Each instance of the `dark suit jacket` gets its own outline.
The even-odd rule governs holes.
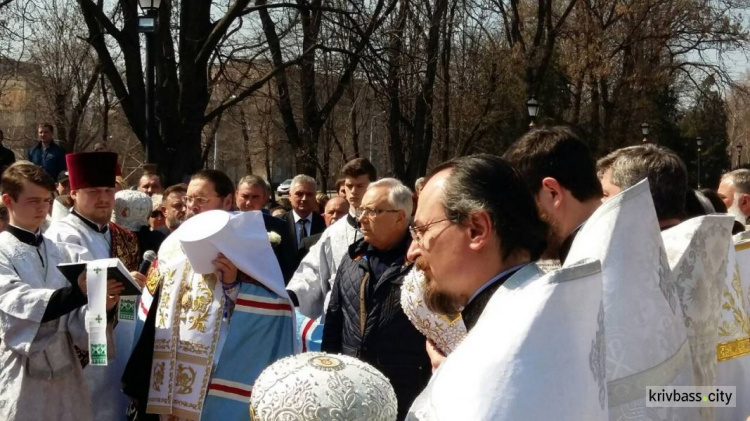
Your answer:
[[[286,222],[287,230],[295,245],[295,256],[294,269],[295,271],[301,260],[297,254],[301,244],[297,244],[294,216],[293,211],[290,211],[282,215],[277,218]],[[310,236],[321,233],[325,230],[325,222],[323,218],[316,213],[312,213],[312,220],[311,227],[308,227],[308,236]]]
[[[281,243],[277,245],[271,245],[276,256],[284,278],[285,284],[287,284],[296,270],[298,261],[294,233],[290,236],[287,226],[284,222],[279,219],[263,213],[264,224],[267,232],[277,232],[281,237]]]
[[[298,258],[300,262],[308,253],[311,248],[318,242],[322,235],[322,232],[317,234],[313,235],[307,237],[302,240],[298,249]]]

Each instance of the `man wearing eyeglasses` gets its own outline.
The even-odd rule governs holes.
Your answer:
[[[399,419],[403,419],[411,403],[430,378],[430,362],[424,346],[425,338],[409,321],[400,305],[400,297],[403,278],[410,269],[405,257],[411,240],[408,229],[413,206],[411,190],[396,179],[386,178],[370,184],[362,200],[362,204],[357,213],[360,219],[363,238],[350,246],[349,252],[342,261],[334,282],[323,332],[322,350],[331,353],[341,353],[356,357],[373,365],[386,376],[394,387],[398,401]]]
[[[546,248],[547,227],[537,213],[535,202],[524,181],[507,162],[496,156],[481,154],[458,158],[440,165],[426,177],[427,181],[420,195],[412,229],[413,238],[408,256],[423,271],[426,282],[424,300],[430,309],[440,314],[453,315],[460,312],[469,334],[435,373],[426,389],[416,400],[409,413],[411,419],[435,419],[424,414],[441,414],[447,409],[459,408],[466,414],[465,419],[498,419],[494,416],[500,408],[513,402],[508,396],[494,396],[491,392],[493,386],[503,379],[491,376],[498,363],[492,349],[471,347],[479,338],[503,334],[503,326],[513,324],[512,320],[492,320],[492,299],[504,284],[518,285],[539,276],[541,272],[534,262]],[[459,387],[463,398],[445,399],[445,391]]]

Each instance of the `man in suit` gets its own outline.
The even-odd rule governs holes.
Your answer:
[[[292,207],[292,211],[287,213],[279,218],[286,221],[289,234],[295,239],[295,246],[297,250],[300,247],[302,240],[309,236],[323,232],[325,228],[325,222],[321,216],[313,212],[316,205],[316,191],[317,187],[315,179],[306,175],[297,175],[292,181],[290,188],[290,200]],[[299,259],[295,257],[295,270],[299,263]]]
[[[262,211],[266,229],[269,233],[274,232],[280,236],[280,242],[272,242],[272,247],[280,266],[284,279],[287,284],[296,269],[298,261],[296,257],[297,252],[296,243],[290,233],[285,223],[277,218],[271,217],[265,209],[264,206],[268,201],[270,194],[270,189],[265,180],[260,177],[253,175],[249,175],[242,178],[238,184],[235,196],[235,203],[238,210],[243,211]]]

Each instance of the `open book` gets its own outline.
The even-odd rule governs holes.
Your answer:
[[[87,262],[67,263],[59,264],[57,267],[64,275],[72,285],[77,285],[79,276],[86,268],[87,264],[93,264],[100,268],[107,270],[107,279],[114,279],[121,283],[125,288],[121,296],[141,295],[142,289],[124,266],[120,259],[116,258],[109,258],[107,259],[100,259]]]

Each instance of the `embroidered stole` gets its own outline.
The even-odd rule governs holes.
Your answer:
[[[110,221],[109,227],[111,238],[110,256],[119,258],[127,269],[131,271],[135,271],[138,270],[139,259],[138,250],[138,242],[136,236],[131,232]]]
[[[294,354],[293,309],[289,301],[259,285],[242,283],[227,336],[219,362],[210,382],[206,399],[202,412],[201,419],[206,420],[231,419],[247,419],[249,403],[253,384],[262,371],[277,360]]]
[[[163,260],[159,270],[164,275],[157,313],[153,363],[147,413],[169,415],[188,420],[200,420],[203,409],[214,414],[218,405],[225,411],[224,405],[241,397],[244,403],[234,408],[242,407],[244,414],[248,409],[250,386],[265,367],[277,359],[293,353],[294,343],[291,301],[281,298],[257,285],[242,283],[233,316],[237,319],[230,325],[215,382],[211,382],[211,372],[221,327],[221,320],[225,297],[220,283],[215,275],[200,275],[195,273],[183,253],[173,253],[167,265]],[[226,417],[226,412],[222,412],[222,417],[207,415],[203,419],[217,419]]]

